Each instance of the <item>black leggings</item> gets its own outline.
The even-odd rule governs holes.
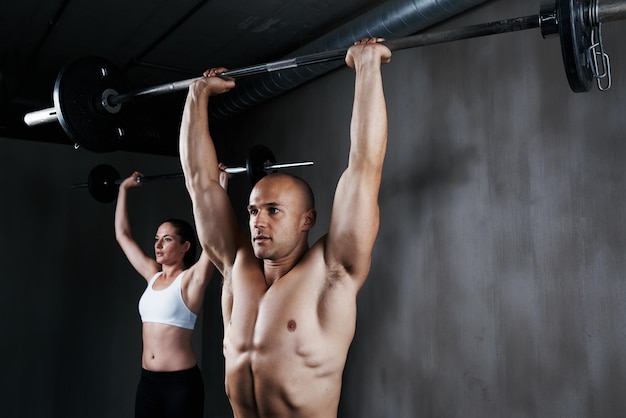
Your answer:
[[[202,418],[204,403],[204,385],[199,367],[195,366],[187,370],[168,372],[155,372],[142,369],[141,376],[137,389],[135,409],[135,418]]]

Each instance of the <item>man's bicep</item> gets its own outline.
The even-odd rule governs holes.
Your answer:
[[[377,199],[378,186],[372,187],[372,183],[360,176],[351,176],[350,171],[346,171],[338,183],[333,205],[327,242],[327,260],[335,262],[344,266],[348,272],[356,272],[361,269],[369,267],[369,260],[379,226],[379,211]]]
[[[200,244],[211,260],[220,271],[234,259],[236,248],[238,229],[233,209],[227,193],[215,182],[204,192],[191,193],[197,233]]]

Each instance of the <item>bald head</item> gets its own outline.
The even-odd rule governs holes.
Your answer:
[[[314,200],[314,196],[311,188],[308,183],[299,177],[293,175],[282,173],[272,173],[258,180],[251,193],[252,195],[261,191],[270,190],[287,194],[301,205],[301,210],[307,210],[314,209],[315,205]]]

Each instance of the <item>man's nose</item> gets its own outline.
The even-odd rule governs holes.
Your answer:
[[[263,212],[259,212],[255,217],[253,223],[255,228],[259,228],[259,229],[263,228],[266,224],[266,217],[261,213]]]

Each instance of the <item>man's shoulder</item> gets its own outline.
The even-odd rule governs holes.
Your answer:
[[[333,257],[333,254],[328,254],[327,239],[327,235],[324,235],[306,252],[298,264],[300,267],[318,271],[319,274],[334,281],[348,277],[348,273],[345,268],[337,258]]]
[[[327,234],[318,239],[303,255],[299,264],[306,262],[320,262],[324,261],[325,254],[326,252]]]

